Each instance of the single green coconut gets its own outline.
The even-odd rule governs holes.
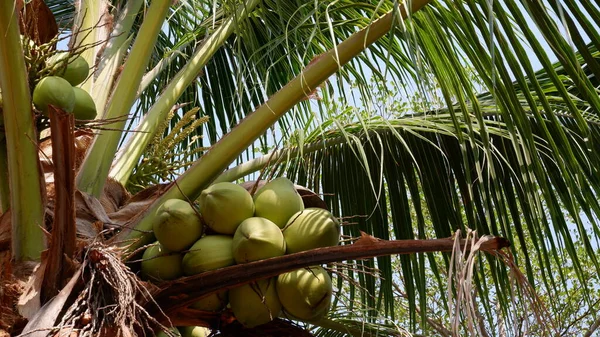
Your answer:
[[[277,295],[275,287],[275,278],[262,280],[231,289],[229,295],[231,308],[238,321],[244,326],[250,328],[267,323],[280,315],[282,307]]]
[[[181,254],[171,252],[164,248],[160,243],[153,244],[145,250],[142,257],[141,268],[142,275],[151,280],[156,281],[164,281],[177,279],[183,275],[182,262],[182,258]]]
[[[183,259],[183,270],[186,275],[193,275],[208,271],[213,270],[232,265],[234,264],[234,259],[232,253],[232,237],[224,235],[207,235],[198,240],[189,250],[185,255]]]
[[[289,254],[317,248],[324,247],[335,246],[339,243],[340,229],[340,225],[336,218],[328,211],[320,208],[308,208],[293,215],[283,229],[283,235],[286,242],[286,252]]]
[[[242,187],[233,183],[227,182],[221,182],[213,185],[202,191],[198,200],[201,213],[206,224],[217,233],[232,235],[234,234],[239,224],[244,220],[254,215],[254,203],[252,197],[248,191]]]
[[[181,332],[181,336],[184,337],[207,337],[210,335],[211,331],[210,329],[204,327],[198,326],[188,326],[184,327],[178,327]]]
[[[69,113],[73,112],[75,104],[75,94],[71,85],[63,78],[55,76],[48,76],[41,79],[37,84],[33,92],[33,102],[37,109],[41,110],[45,114],[47,114],[48,105],[51,104]]]
[[[75,95],[75,104],[73,110],[74,118],[80,120],[92,120],[96,118],[97,112],[96,106],[94,101],[87,91],[78,87],[72,87]]]
[[[56,75],[61,77],[68,81],[73,86],[79,85],[81,83],[88,77],[90,67],[86,60],[80,55],[73,55],[69,58],[69,52],[63,52],[55,55],[49,59],[48,63],[58,69]]]
[[[269,182],[259,189],[254,196],[255,212],[255,216],[269,219],[282,229],[292,215],[304,209],[304,205],[301,197],[296,190],[293,183],[286,178],[280,177]]]
[[[191,308],[206,311],[210,311],[215,312],[220,311],[225,308],[229,300],[229,294],[228,290],[222,290],[202,298],[190,306]]]
[[[169,336],[165,331],[161,331],[156,334],[156,337],[170,337],[175,336],[182,337],[182,335],[178,329],[174,327],[168,331],[172,334]]]
[[[196,212],[190,204],[186,201],[178,199],[169,199],[159,207],[156,214],[161,219],[156,222],[153,227],[154,234],[159,242],[166,248],[172,251],[181,251],[187,249],[203,235],[203,228],[202,223]]]
[[[277,277],[276,288],[279,300],[281,302],[285,312],[296,318],[306,321],[312,321],[317,320],[325,315],[329,310],[332,298],[332,282],[330,277],[325,269],[319,266],[309,267],[282,274]]]
[[[285,240],[280,228],[274,223],[267,219],[259,217],[252,217],[243,221],[237,229],[233,238],[233,255],[237,263],[243,263],[265,259],[284,255],[286,250]]]

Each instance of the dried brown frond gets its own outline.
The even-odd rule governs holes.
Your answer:
[[[168,330],[166,326],[161,325],[152,317],[147,312],[140,303],[152,302],[150,285],[140,281],[136,276],[121,260],[121,250],[115,247],[109,247],[99,242],[95,242],[90,245],[85,258],[83,277],[84,286],[73,303],[66,311],[53,330],[54,333],[67,333],[82,337],[89,337],[102,335],[131,336],[152,335],[155,328],[162,330]],[[174,336],[171,332],[166,333],[170,336]]]

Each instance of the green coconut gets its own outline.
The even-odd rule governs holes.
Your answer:
[[[324,247],[335,246],[339,243],[340,229],[340,225],[336,218],[328,211],[320,208],[308,208],[293,215],[283,229],[283,235],[286,242],[286,252],[289,254],[317,248]]]
[[[330,277],[325,269],[319,266],[309,267],[282,274],[277,277],[276,288],[278,296],[285,312],[294,317],[306,321],[312,321],[317,320],[325,315],[329,310],[332,298],[332,282]]]
[[[194,209],[188,202],[178,199],[169,199],[157,209],[157,216],[161,219],[154,224],[153,229],[154,234],[159,242],[166,248],[172,251],[181,251],[187,249],[202,236],[203,232],[202,222]]]
[[[67,60],[69,53],[63,52],[64,53],[59,53],[51,58],[48,62],[56,68],[58,68],[56,75],[61,77],[68,81],[72,86],[78,85],[84,81],[89,75],[89,65],[85,59],[81,55],[72,56]]]
[[[156,281],[164,281],[177,279],[183,275],[182,262],[182,258],[181,254],[171,252],[166,249],[160,244],[156,243],[145,250],[142,257],[141,268],[142,275],[148,279]]]
[[[80,120],[92,120],[96,118],[97,112],[96,106],[94,101],[87,91],[78,87],[72,87],[75,95],[75,104],[73,110],[74,118]]]
[[[204,327],[196,326],[188,326],[184,327],[178,327],[181,332],[181,336],[184,337],[206,337],[210,335],[211,331],[210,329]]]
[[[252,197],[248,191],[242,187],[233,183],[227,182],[221,182],[213,185],[203,190],[198,200],[201,213],[206,224],[217,233],[232,235],[234,234],[239,224],[244,220],[254,215],[254,203]]]
[[[280,177],[268,182],[254,194],[255,216],[269,219],[282,229],[292,215],[304,209],[304,205],[301,197],[296,190],[293,183],[286,178]]]
[[[274,223],[267,219],[259,217],[252,217],[243,221],[237,229],[233,238],[233,255],[237,263],[243,263],[265,259],[284,255],[286,250],[285,241],[280,228]]]
[[[177,328],[173,328],[169,330],[169,331],[171,335],[169,336],[165,331],[161,331],[155,335],[157,336],[155,337],[170,337],[175,336],[182,337],[182,335],[178,329]]]
[[[223,290],[218,292],[214,293],[202,298],[190,306],[191,308],[206,311],[210,311],[215,312],[220,311],[225,308],[229,300],[229,294],[228,290]]]
[[[183,270],[186,275],[193,275],[208,271],[213,270],[232,265],[234,264],[234,259],[232,253],[232,237],[224,235],[207,235],[198,240],[189,250],[185,255],[183,259]]]
[[[37,109],[41,110],[45,114],[47,114],[48,105],[51,104],[69,113],[73,112],[75,104],[75,94],[71,85],[63,78],[55,76],[48,76],[41,79],[37,84],[33,92],[33,102]]]
[[[231,289],[229,296],[231,309],[239,322],[244,326],[250,328],[267,323],[280,315],[282,307],[277,295],[275,287],[275,278],[262,280]]]

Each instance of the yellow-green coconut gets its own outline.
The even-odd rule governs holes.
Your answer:
[[[229,295],[231,308],[238,321],[244,326],[250,328],[267,323],[280,315],[282,307],[277,295],[275,287],[275,278],[262,280],[231,289]]]
[[[48,63],[52,65],[53,67],[58,68],[56,75],[61,77],[68,81],[73,87],[83,82],[89,76],[89,65],[83,57],[79,55],[74,55],[69,58],[69,53],[63,52],[64,53],[59,53],[49,59]]]
[[[232,265],[234,264],[234,260],[232,252],[232,237],[224,235],[207,235],[198,240],[189,250],[185,255],[183,259],[183,270],[186,275],[193,275],[208,271],[213,270]]]
[[[301,197],[296,190],[293,183],[288,178],[280,177],[269,182],[259,189],[253,197],[255,206],[255,216],[269,219],[282,229],[292,215],[304,209],[304,205]]]
[[[97,111],[95,103],[93,99],[86,90],[77,87],[72,87],[75,95],[75,104],[73,110],[74,118],[80,120],[92,120],[97,116]]]
[[[340,225],[336,218],[328,211],[320,208],[308,208],[293,215],[283,229],[283,235],[286,242],[286,252],[289,254],[303,251],[322,247],[335,246],[339,243],[340,229]]]
[[[187,249],[199,239],[203,233],[203,228],[201,220],[192,206],[186,201],[178,199],[170,199],[160,206],[155,215],[160,219],[153,225],[153,232],[159,242],[166,248],[172,251],[181,251]]]
[[[252,217],[243,221],[237,229],[233,238],[233,254],[237,263],[243,263],[260,260],[283,255],[285,254],[286,248],[284,238],[280,228],[274,223],[267,219],[259,217]]]
[[[285,312],[294,317],[306,321],[312,321],[317,320],[325,315],[329,310],[332,297],[332,284],[331,279],[326,270],[319,266],[305,268],[282,274],[277,277],[276,287],[278,296]]]
[[[71,85],[64,78],[53,76],[48,76],[43,78],[39,81],[34,89],[32,98],[35,106],[45,114],[47,114],[48,105],[50,104],[67,112],[72,113],[75,105],[75,94]]]
[[[228,182],[222,182],[213,185],[202,191],[198,201],[201,213],[206,224],[217,233],[233,235],[241,222],[246,219],[253,216],[255,211],[253,199],[249,192],[241,186]]]
[[[181,254],[168,251],[160,243],[156,243],[146,248],[142,257],[141,268],[142,275],[146,278],[155,281],[164,281],[177,279],[183,275],[182,262],[182,258]]]
[[[190,306],[191,308],[205,311],[209,311],[216,312],[224,309],[229,301],[229,294],[228,290],[223,290],[216,292],[202,298]]]
[[[204,327],[198,326],[188,326],[184,327],[178,327],[181,332],[181,336],[184,337],[207,337],[210,335],[211,331],[210,329]]]

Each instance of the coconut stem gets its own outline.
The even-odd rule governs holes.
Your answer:
[[[0,85],[3,101],[3,112],[6,141],[10,194],[12,233],[12,252],[14,260],[39,260],[41,252],[45,245],[42,229],[44,224],[44,211],[42,193],[40,181],[40,168],[37,149],[37,137],[34,125],[29,85],[27,80],[26,67],[23,55],[18,24],[18,17],[13,0],[0,0]]]
[[[3,214],[9,209],[10,205],[10,193],[9,182],[8,163],[6,141],[5,134],[1,132],[0,137],[0,200],[0,213]]]
[[[331,50],[318,56],[295,78],[271,97],[267,102],[258,108],[227,134],[198,160],[193,166],[177,179],[175,183],[137,220],[133,222],[134,230],[129,229],[116,236],[120,240],[125,240],[129,245],[130,249],[134,250],[147,242],[155,221],[157,221],[155,214],[160,205],[170,198],[195,200],[205,188],[232,162],[249,146],[280,118],[295,105],[306,98],[311,92],[348,62],[385,34],[392,28],[397,17],[395,12],[391,11],[371,24],[366,28],[354,34]],[[411,11],[417,11],[431,0],[413,0]],[[408,16],[405,7],[401,6],[403,19]]]

